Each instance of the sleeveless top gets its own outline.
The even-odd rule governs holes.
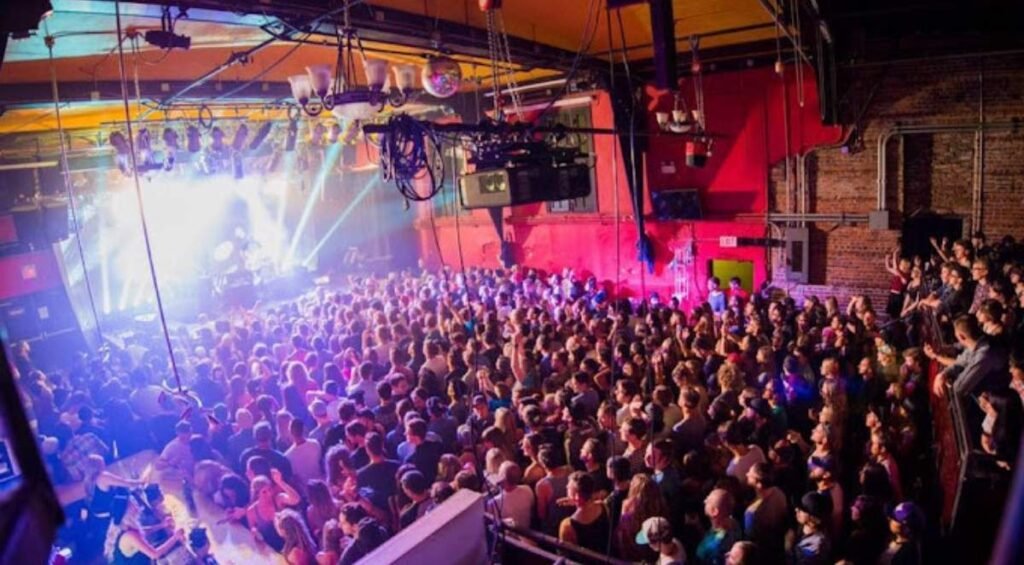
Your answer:
[[[121,548],[120,544],[125,532],[120,532],[115,541],[111,563],[118,565],[150,565],[154,562],[139,550],[130,556],[126,555]]]
[[[557,504],[558,500],[567,496],[568,475],[560,477],[545,477],[543,480],[547,481],[552,488],[552,495],[547,504],[547,516],[542,525],[543,532],[557,537],[559,526],[564,519],[572,515],[575,510],[573,506],[561,506]]]
[[[609,542],[611,535],[610,521],[607,513],[603,507],[600,514],[594,521],[589,524],[585,524],[570,517],[570,523],[576,535],[577,545],[600,554],[606,554],[609,547]]]

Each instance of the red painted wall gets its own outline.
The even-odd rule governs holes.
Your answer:
[[[636,233],[621,154],[613,155],[618,146],[616,136],[595,136],[597,213],[551,214],[543,203],[504,209],[506,238],[512,242],[516,263],[549,271],[571,266],[579,274],[592,274],[612,288],[619,284],[624,294],[637,294],[642,287],[666,296],[673,291],[674,275],[669,266],[675,249],[693,242],[696,260],[687,270],[691,301],[702,297],[711,259],[753,261],[756,286],[765,280],[767,272],[766,252],[762,247],[720,248],[719,236],[764,237],[769,168],[787,154],[784,120],[782,80],[768,68],[712,75],[704,78],[708,130],[717,136],[710,159],[704,169],[685,168],[684,142],[680,137],[651,136],[645,158],[648,189],[699,188],[706,219],[697,221],[647,222],[647,230],[655,246],[656,262],[654,273],[643,273],[636,259]],[[458,219],[443,217],[430,222],[429,205],[420,204],[417,223],[421,254],[427,264],[498,266],[499,239],[486,210],[465,211]],[[799,106],[794,79],[789,75],[786,89],[789,101],[790,155],[817,144],[835,143],[840,135],[839,128],[823,127],[820,122],[813,78],[809,71],[805,75],[803,108]],[[594,128],[614,128],[611,98],[604,92],[592,95],[591,108]],[[654,111],[672,109],[672,96],[649,88],[647,104],[651,130],[656,130]],[[662,162],[674,162],[675,174],[661,174]],[[692,99],[692,86],[684,84],[682,88]],[[650,212],[649,196],[645,203],[646,214]]]

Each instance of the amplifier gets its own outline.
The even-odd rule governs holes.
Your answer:
[[[476,172],[462,176],[459,180],[460,184],[460,196],[463,207],[468,209],[500,207],[539,202],[565,200],[585,197],[590,194],[591,188],[590,166],[586,164],[571,164],[562,166],[532,165]]]

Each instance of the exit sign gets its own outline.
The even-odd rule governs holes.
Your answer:
[[[723,248],[733,248],[737,247],[738,243],[738,238],[735,236],[720,236],[719,241],[719,246]]]

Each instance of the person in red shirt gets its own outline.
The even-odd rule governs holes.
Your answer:
[[[742,288],[742,284],[739,277],[731,277],[729,283],[728,295],[730,300],[734,297],[738,299],[741,307],[746,304],[749,299],[749,294],[746,290]]]

